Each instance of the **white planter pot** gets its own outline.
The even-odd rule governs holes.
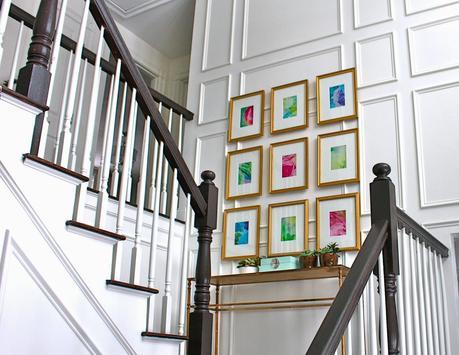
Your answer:
[[[254,266],[246,266],[238,268],[240,274],[250,273],[254,273],[258,272],[258,267]]]

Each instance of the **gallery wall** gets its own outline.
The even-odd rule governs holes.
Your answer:
[[[452,250],[450,258],[445,262],[451,327],[456,330],[459,321],[458,296],[453,237],[459,230],[458,140],[459,116],[456,103],[459,96],[459,2],[448,0],[376,0],[372,1],[358,0],[197,0],[196,4],[188,97],[188,108],[197,114],[196,120],[187,123],[184,154],[199,182],[199,173],[207,168],[216,172],[216,184],[219,188],[219,221],[212,245],[212,273],[221,274],[236,272],[236,261],[222,261],[220,257],[223,211],[228,208],[255,205],[262,205],[260,255],[267,255],[267,204],[308,198],[310,203],[309,238],[311,248],[315,248],[315,197],[360,191],[361,205],[362,240],[370,226],[369,184],[373,178],[371,168],[377,162],[388,162],[392,168],[391,177],[396,187],[397,203]],[[279,343],[288,354],[304,354],[306,338],[310,339],[326,310],[237,313],[226,315],[222,324],[220,346],[221,354],[242,354],[255,350],[250,347],[257,343],[257,353],[270,354]],[[316,140],[318,134],[359,127],[360,155],[360,183],[317,188]],[[353,67],[357,68],[359,119],[321,126],[317,125],[315,84],[317,75]],[[301,137],[309,137],[309,186],[307,190],[270,195],[268,191],[268,152],[269,144]],[[270,87],[304,79],[309,79],[309,127],[304,130],[275,135],[269,135],[270,101]],[[229,151],[259,145],[264,146],[263,192],[261,197],[226,201],[224,197],[225,179],[225,158]],[[264,137],[228,145],[227,139],[229,98],[259,90],[266,90]],[[253,292],[232,289],[227,297],[238,297],[242,291],[251,297],[263,297]],[[273,342],[260,340],[270,331],[280,336]],[[351,252],[342,256],[341,261],[350,265],[355,255]],[[282,328],[270,328],[273,319],[285,321]],[[308,325],[297,324],[299,314],[308,318]],[[312,287],[305,287],[302,294],[309,295]],[[192,258],[196,255],[196,242],[191,250]],[[459,341],[453,337],[453,347]],[[265,330],[258,329],[261,321]]]

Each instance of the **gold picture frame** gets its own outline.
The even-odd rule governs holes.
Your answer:
[[[316,79],[317,114],[317,124],[320,125],[358,118],[358,112],[357,84],[356,73],[356,68],[350,68],[348,69],[342,70],[317,76]],[[328,94],[328,108],[324,105],[325,99],[322,95],[322,82],[329,80],[334,77],[338,78],[341,76],[343,80],[336,82],[335,80],[334,86],[327,86],[328,84],[324,83],[324,88],[329,87]],[[346,86],[344,83],[344,76],[351,74],[352,78],[345,81],[352,86],[351,90],[353,98],[351,98],[352,108],[346,110]],[[336,96],[331,94],[330,90],[335,88]],[[332,95],[334,99],[337,96],[343,99],[331,100]],[[329,110],[331,113],[328,119],[326,114]],[[333,110],[339,108],[339,112],[334,112]],[[337,85],[336,84],[341,81],[341,84]]]
[[[259,256],[260,227],[260,212],[261,208],[260,205],[255,205],[249,206],[227,209],[224,212],[223,224],[222,247],[222,255],[221,253],[222,260],[235,260],[249,258],[255,258]],[[228,253],[231,249],[227,239],[228,233],[228,227],[230,216],[231,214],[235,214],[243,211],[244,219],[251,217],[255,216],[256,218],[255,228],[250,229],[250,224],[248,225],[247,232],[247,236],[242,236],[247,239],[247,243],[242,244],[238,244],[234,243],[236,245],[253,245],[254,252],[246,254],[228,255]],[[250,236],[249,232],[255,233],[255,239],[254,243],[250,243],[253,241]],[[250,223],[250,221],[239,221],[242,223]],[[238,227],[235,226],[235,234]],[[250,215],[249,211],[252,211],[252,216]],[[235,246],[234,249],[238,249]]]
[[[273,194],[276,193],[280,193],[288,191],[303,190],[308,188],[309,184],[309,178],[308,174],[309,170],[309,141],[308,137],[302,137],[304,138],[299,138],[281,142],[273,143],[270,145],[269,154],[269,168],[270,172],[269,177],[269,193]],[[299,184],[295,186],[276,188],[274,180],[275,180],[274,171],[274,156],[276,148],[281,147],[287,145],[292,145],[303,142],[304,144],[304,158],[303,162],[304,166],[303,172],[304,176],[304,183]],[[282,163],[281,170],[283,175],[283,161]],[[286,176],[282,176],[283,179]]]
[[[300,200],[278,203],[273,203],[268,206],[268,256],[272,257],[294,255],[298,255],[304,251],[304,250],[309,249],[309,199]],[[276,246],[273,240],[273,209],[291,206],[295,206],[296,205],[302,205],[304,210],[303,213],[303,231],[302,246],[294,250],[289,250],[286,252],[276,252],[272,249]],[[291,240],[285,240],[282,242],[288,242]],[[282,240],[282,230],[281,232],[281,242]],[[296,218],[295,220],[295,229],[296,227]],[[283,226],[281,221],[281,230]],[[299,237],[298,240],[302,240]],[[287,247],[291,247],[288,244]]]
[[[329,243],[334,241],[338,243],[338,247],[343,251],[359,251],[361,246],[360,229],[360,196],[358,192],[354,193],[342,194],[337,195],[325,196],[316,198],[316,249],[319,250]],[[342,247],[336,238],[340,237],[336,235],[331,238],[322,234],[322,227],[324,223],[322,216],[323,216],[321,209],[323,204],[328,201],[335,201],[332,205],[336,207],[336,201],[341,199],[354,199],[354,233],[355,242],[352,238],[352,246],[348,246]],[[347,223],[347,213],[342,214],[342,212],[348,210],[341,210],[337,211],[330,211],[329,218],[329,230],[333,229],[338,230],[338,234],[343,232],[342,221],[342,216],[344,215],[345,223]],[[341,212],[341,218],[337,223],[332,221],[331,212]],[[348,229],[346,224],[344,228],[346,238]],[[341,224],[337,228],[335,224]]]
[[[360,164],[359,131],[357,127],[352,129],[338,131],[320,135],[317,138],[317,183],[318,187],[337,185],[342,184],[360,182]],[[354,161],[350,160],[348,162],[347,151],[347,145],[344,145],[345,160],[344,164],[347,166],[337,165],[335,168],[333,162],[337,160],[340,154],[342,155],[342,150],[343,144],[331,147],[330,158],[330,169],[325,172],[323,170],[323,162],[324,162],[322,142],[328,139],[340,136],[351,135],[349,134],[354,134],[354,153],[353,155]],[[354,173],[349,174],[349,177],[333,179],[332,170],[335,170],[335,176],[340,175],[344,175],[342,169],[348,169],[348,165],[355,168],[349,170]],[[333,152],[333,148],[341,148],[338,153]],[[329,178],[323,177],[330,174]],[[337,170],[341,170],[339,175]]]
[[[228,138],[228,142],[230,143],[247,140],[263,136],[264,120],[265,98],[265,93],[263,89],[259,91],[253,92],[238,96],[230,98],[229,117]],[[255,131],[255,133],[244,135],[238,135],[234,132],[233,128],[235,111],[235,106],[238,105],[238,102],[251,101],[252,98],[258,96],[259,96],[258,108],[259,112],[258,123],[258,131]],[[256,102],[252,102],[252,120],[256,120],[255,109],[254,105]],[[240,108],[243,109],[251,106]],[[246,128],[244,127],[238,127],[241,128]]]
[[[308,127],[309,123],[308,115],[309,111],[308,98],[308,81],[307,79],[278,86],[271,88],[270,109],[270,133],[275,134],[287,132],[304,129]],[[304,88],[304,99],[302,102],[303,106],[303,117],[301,118],[305,123],[298,125],[293,125],[285,128],[275,129],[276,121],[277,106],[276,103],[276,94],[283,90],[292,88],[297,86]],[[297,95],[295,95],[295,111],[302,107],[299,105],[301,101],[297,101]],[[286,114],[282,111],[284,116]]]
[[[226,161],[226,175],[225,198],[227,200],[234,200],[242,198],[255,197],[262,195],[262,183],[263,153],[263,146],[256,146],[253,147],[237,150],[232,151],[228,153]],[[258,152],[259,166],[257,172],[259,177],[253,180],[258,182],[258,187],[257,191],[253,192],[246,193],[240,194],[231,194],[232,187],[231,181],[232,181],[231,177],[234,177],[233,171],[231,167],[233,157],[240,155],[246,154],[253,152]]]

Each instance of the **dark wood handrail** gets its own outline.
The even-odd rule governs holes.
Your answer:
[[[157,106],[130,53],[104,1],[98,0],[91,0],[90,7],[91,13],[99,27],[103,26],[105,28],[104,37],[114,57],[121,59],[122,63],[122,71],[125,78],[129,84],[137,89],[137,100],[139,107],[145,115],[151,116],[151,128],[156,138],[160,141],[164,143],[164,154],[172,169],[177,169],[179,182],[185,193],[191,195],[191,204],[197,216],[205,216],[207,213],[207,203],[196,183],[173,138],[159,112]]]
[[[157,102],[162,102],[162,105],[168,109],[172,109],[177,115],[183,115],[183,118],[189,121],[194,120],[194,113],[190,111],[181,105],[175,102],[166,96],[153,89],[150,88],[150,93]],[[22,9],[16,5],[11,4],[9,15],[10,17],[19,22],[23,21],[25,26],[32,29],[35,22],[35,17]],[[75,51],[77,43],[66,35],[62,35],[60,46],[69,51]],[[89,63],[93,65],[95,64],[96,54],[84,46],[81,56],[83,60],[87,59]],[[112,75],[115,73],[115,65],[102,58],[100,66],[105,73]],[[121,81],[126,80],[122,74]]]
[[[372,272],[378,261],[378,258],[387,240],[387,233],[389,225],[387,221],[379,221],[372,226],[368,235],[350,270],[333,303],[307,351],[306,355],[330,355],[334,354],[339,343],[357,306],[361,296]]]
[[[413,235],[413,237],[417,238],[426,245],[430,247],[443,257],[445,258],[449,256],[449,249],[442,243],[424,228],[411,217],[398,207],[397,209],[397,216],[398,226],[400,229],[403,228],[409,233],[410,231]]]

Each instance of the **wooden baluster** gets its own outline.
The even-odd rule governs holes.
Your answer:
[[[365,297],[366,291],[365,289],[359,302],[358,309],[358,342],[358,347],[356,353],[359,354],[366,354],[366,350],[365,341],[366,340],[365,333],[365,319],[364,312],[366,298]],[[351,338],[350,341],[352,341]]]
[[[390,166],[381,162],[373,167],[373,171],[376,177],[370,185],[371,197],[371,220],[372,224],[382,220],[389,222],[388,239],[383,249],[385,296],[387,320],[388,353],[391,355],[399,354],[399,334],[396,303],[396,298],[397,286],[396,282],[399,272],[397,218],[395,187],[389,177],[391,170]]]
[[[18,64],[18,59],[22,41],[23,31],[24,27],[24,23],[25,22],[21,21],[16,42],[15,52],[14,53],[12,67],[10,72],[10,76],[8,82],[8,87],[9,89],[13,89],[16,72]]]
[[[185,216],[185,230],[182,247],[181,260],[182,263],[181,268],[180,296],[179,310],[178,335],[184,335],[186,330],[185,322],[186,318],[186,305],[187,289],[188,267],[188,258],[189,252],[188,247],[189,243],[189,239],[191,236],[191,221],[192,217],[191,200],[191,195],[187,193],[187,198]]]
[[[11,0],[2,0],[1,4],[0,5],[0,64],[1,62],[4,48],[3,47],[3,41],[5,33],[7,23],[9,16],[9,12],[11,4]]]
[[[81,119],[83,108],[83,104],[84,96],[86,92],[85,90],[88,61],[86,58],[84,62],[82,77],[80,84],[80,90],[77,108],[77,112],[74,118],[73,123],[73,129],[71,139],[71,143],[69,163],[69,169],[74,171],[76,167],[77,153],[77,148],[81,123]]]
[[[404,298],[404,287],[405,281],[403,269],[404,269],[403,262],[403,250],[404,252],[403,246],[404,232],[400,230],[398,234],[399,256],[399,260],[401,260],[400,271],[400,275],[398,279],[399,285],[397,295],[397,304],[399,308],[400,317],[398,317],[399,322],[400,336],[400,354],[407,354],[406,345],[406,332],[407,328],[406,323],[407,318],[406,318]]]
[[[175,230],[178,201],[178,172],[176,168],[173,171],[171,191],[171,201],[169,217],[168,245],[165,278],[165,282],[162,311],[162,333],[170,333],[171,329],[172,305],[172,298],[171,294],[172,284],[172,263],[173,257],[172,253],[173,245],[173,241],[175,234]],[[179,121],[179,125],[178,148],[181,153],[182,142],[183,116],[180,114]]]
[[[429,354],[434,354],[433,333],[432,323],[431,304],[429,285],[428,255],[428,249],[427,245],[421,246],[422,254],[422,278],[425,303],[423,307],[425,311],[426,319],[427,341],[428,346]]]
[[[131,192],[132,192],[133,179],[132,178],[132,162],[130,163],[128,167],[127,180],[126,201],[130,201],[131,203],[132,196]],[[130,147],[130,151],[129,154],[132,158],[134,153],[135,142],[133,142]],[[135,116],[134,116],[137,121],[138,113],[138,107],[136,106]],[[142,115],[141,119],[145,119]],[[134,130],[135,128],[135,123],[134,125]],[[135,140],[135,135],[134,138]]]
[[[151,172],[151,176],[149,192],[148,203],[148,207],[151,211],[154,207],[155,193],[155,180],[157,172],[158,160],[158,154],[159,144],[158,142],[155,138],[153,144],[154,144],[153,153],[151,160],[151,165],[152,167]],[[162,102],[159,102],[158,107],[158,109],[161,115],[162,109]]]
[[[71,139],[70,127],[72,123],[72,118],[74,114],[75,105],[81,65],[81,59],[86,31],[88,18],[90,1],[86,1],[85,5],[76,48],[74,62],[73,66],[68,97],[68,101],[61,134],[60,139],[59,148],[60,152],[58,158],[58,164],[67,167],[69,162],[69,158]]]
[[[378,259],[378,272],[379,270],[378,279],[378,285],[380,300],[379,323],[379,328],[381,355],[388,355],[389,352],[388,347],[388,329],[387,320],[386,299],[384,269],[383,255],[381,253]]]
[[[143,226],[144,210],[146,191],[146,179],[148,160],[149,151],[150,125],[151,117],[147,116],[144,127],[142,146],[142,153],[140,165],[140,175],[137,187],[137,208],[136,215],[135,238],[135,244],[132,250],[131,259],[130,278],[130,282],[136,284],[140,284],[141,261],[142,259],[141,241]]]
[[[439,322],[437,307],[438,301],[435,286],[435,279],[437,275],[434,271],[434,263],[435,251],[433,248],[429,248],[428,257],[429,283],[429,287],[431,302],[431,310],[433,322],[433,330],[434,352],[436,354],[441,354],[439,338],[440,340],[439,328],[438,330]]]
[[[60,46],[68,1],[66,0],[62,0],[57,25],[53,46],[50,65],[49,69],[51,76],[47,101],[47,107],[51,106],[51,102],[54,90],[54,85],[56,76],[57,68],[61,46]],[[49,110],[44,113],[43,124],[40,141],[41,143],[39,147],[38,156],[45,157],[45,153],[46,143],[48,137],[49,125]],[[69,70],[71,66],[71,60],[69,63]]]
[[[369,315],[369,329],[370,337],[369,341],[370,345],[370,354],[375,355],[379,354],[378,346],[377,333],[377,328],[378,330],[376,319],[376,300],[375,292],[376,294],[375,280],[374,276],[370,274],[369,289],[369,307],[368,311]]]
[[[133,87],[130,106],[130,111],[128,119],[128,125],[123,160],[123,164],[120,185],[118,202],[118,206],[116,228],[116,233],[122,235],[124,232],[124,222],[126,199],[127,186],[128,180],[129,168],[132,162],[132,156],[130,147],[133,143],[133,138],[136,119],[137,106],[136,97],[137,90]],[[116,243],[113,250],[112,271],[112,280],[121,280],[122,252],[122,243]]]
[[[110,191],[110,195],[115,197],[118,195],[119,175],[119,167],[122,143],[123,132],[124,126],[124,121],[126,114],[125,109],[126,111],[126,104],[128,87],[128,83],[125,81],[123,92],[121,104],[121,108],[118,128],[116,141],[115,146],[115,163],[113,171],[111,176]]]
[[[449,316],[447,302],[446,293],[445,278],[444,273],[443,262],[440,256],[438,258],[439,267],[440,271],[441,287],[442,302],[444,318],[444,322],[443,327],[445,335],[445,354],[448,355],[451,353],[451,348],[450,329]]]
[[[436,275],[435,279],[435,283],[436,303],[436,307],[438,315],[438,325],[439,341],[439,345],[440,349],[439,354],[446,354],[445,330],[444,325],[445,327],[443,308],[442,300],[443,301],[441,290],[441,282],[439,266],[438,260],[441,262],[441,256],[435,253],[434,258],[433,266],[434,274]]]
[[[169,164],[165,161],[163,166],[161,196],[161,204],[160,211],[162,214],[166,214],[167,204],[167,199],[168,195],[167,188],[168,182]],[[173,111],[171,107],[169,110],[168,124],[168,128],[169,132],[171,132],[172,124]]]
[[[210,171],[205,171],[200,175],[203,180],[199,188],[207,203],[206,216],[195,216],[195,226],[198,230],[198,242],[199,246],[196,267],[194,303],[196,307],[190,316],[190,328],[187,354],[198,355],[210,355],[212,350],[212,330],[213,316],[209,311],[210,294],[211,260],[211,252],[210,247],[212,240],[212,233],[217,224],[218,196],[218,190],[214,184],[215,174]]]
[[[423,273],[422,264],[422,246],[418,239],[415,239],[416,251],[417,275],[417,283],[419,302],[420,322],[421,336],[422,354],[428,354],[427,332],[426,317],[425,308],[424,289],[422,271]]]
[[[87,128],[85,137],[83,142],[82,155],[82,160],[81,173],[86,176],[89,176],[91,164],[91,150],[95,128],[95,122],[99,95],[99,91],[101,72],[100,64],[101,60],[104,38],[103,39],[104,31],[104,27],[101,25],[94,69],[94,74],[92,82],[91,97],[89,106]],[[82,221],[84,216],[84,212],[87,192],[88,182],[77,185],[77,194],[73,217],[74,221]]]
[[[417,284],[417,275],[420,270],[417,270],[416,253],[416,241],[410,231],[410,236],[409,240],[411,273],[411,285],[412,297],[411,301],[413,305],[412,309],[413,311],[414,335],[416,354],[421,354],[421,332],[420,323],[419,300],[419,294]]]
[[[414,354],[414,339],[413,335],[414,329],[413,316],[413,312],[412,308],[413,304],[412,300],[413,298],[411,287],[412,282],[411,277],[412,273],[410,261],[410,253],[409,249],[410,237],[403,229],[400,246],[401,254],[400,261],[401,259],[401,270],[403,282],[402,286],[403,290],[403,299],[398,303],[403,303],[405,307],[405,317],[406,319],[405,323],[406,341],[405,340],[406,345],[405,354]],[[400,329],[403,329],[402,325]]]
[[[105,227],[106,214],[108,201],[108,180],[110,169],[113,144],[114,129],[118,94],[121,65],[121,60],[118,58],[115,75],[113,82],[113,90],[108,124],[106,125],[107,129],[105,133],[105,149],[104,160],[101,174],[100,185],[96,215],[96,227],[101,228]]]
[[[53,162],[57,163],[58,159],[59,150],[60,132],[62,131],[63,123],[65,115],[68,99],[68,93],[70,82],[70,78],[72,65],[71,65],[74,52],[70,50],[69,54],[69,58],[68,62],[63,91],[63,96],[61,104],[57,126],[56,138],[55,139],[52,158]]]
[[[55,30],[58,0],[42,0],[40,3],[33,29],[33,33],[28,51],[27,64],[19,71],[16,89],[17,92],[24,95],[41,104],[46,104],[49,88],[51,78],[51,74],[48,69]],[[36,117],[31,148],[31,153],[36,155],[39,151],[42,129],[44,118],[43,112]],[[1,14],[8,17],[9,3],[7,7],[8,0],[5,3],[5,14]],[[0,23],[0,30],[1,32],[3,24]],[[0,38],[3,38],[3,33],[0,33]]]

